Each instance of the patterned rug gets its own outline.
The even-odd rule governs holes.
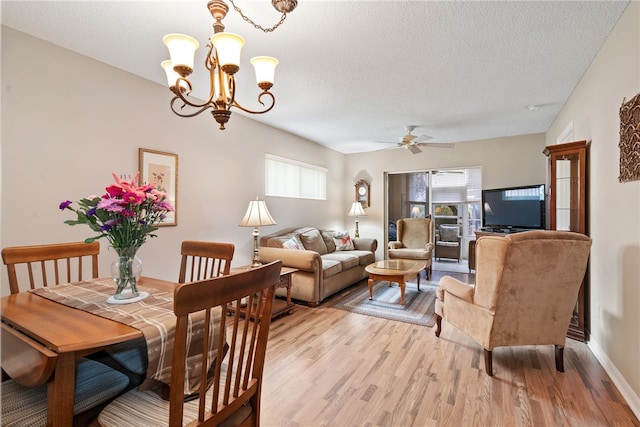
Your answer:
[[[417,290],[417,286],[415,282],[406,283],[405,296],[405,306],[400,306],[400,290],[396,282],[389,288],[389,282],[383,281],[375,281],[373,288],[373,300],[369,300],[369,293],[366,279],[357,284],[346,289],[329,300],[327,306],[345,311],[409,323],[430,327],[436,323],[433,315],[434,311],[437,282],[421,280],[420,291]]]

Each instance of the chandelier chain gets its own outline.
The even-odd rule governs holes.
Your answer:
[[[269,28],[265,28],[260,25],[255,23],[255,22],[245,15],[243,13],[239,7],[237,7],[233,0],[230,1],[236,11],[240,14],[244,21],[254,26],[254,28],[261,30],[266,33],[271,32],[277,29],[286,19],[287,13],[283,13],[278,23],[273,26]]]

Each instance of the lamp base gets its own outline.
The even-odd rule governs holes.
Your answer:
[[[254,242],[253,257],[252,263],[249,268],[253,268],[260,267],[262,264],[259,256],[258,241],[259,231],[257,227],[255,227],[253,233]]]

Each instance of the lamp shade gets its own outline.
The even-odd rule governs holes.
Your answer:
[[[198,49],[199,45],[198,41],[192,37],[183,34],[171,33],[173,34],[168,34],[163,37],[163,42],[167,47],[170,54],[171,63],[175,69],[175,67],[187,67],[193,71],[195,51]]]
[[[360,202],[354,202],[348,214],[348,216],[354,217],[362,216],[366,216],[366,214]]]
[[[171,60],[166,60],[161,63],[161,65],[165,72],[167,77],[168,86],[171,88],[175,87],[177,81],[180,76],[174,69]],[[180,87],[183,92],[188,88],[186,81],[180,81]]]
[[[179,76],[179,74],[173,69],[173,65],[171,61],[172,60],[164,60],[166,61],[162,61],[161,65],[166,74],[167,80],[169,87],[174,86]]]
[[[244,39],[240,36],[233,33],[222,32],[216,34],[209,39],[216,50],[219,63],[222,69],[229,74],[234,74],[239,69],[240,65],[241,50],[245,43]]]
[[[258,57],[253,57],[250,61],[253,66],[255,70],[256,80],[258,84],[263,83],[267,83],[274,84],[275,69],[279,62],[276,58],[271,57],[267,56],[256,56]]]
[[[257,200],[250,201],[249,205],[244,217],[239,225],[245,227],[257,227],[271,225],[275,225],[276,223],[270,214],[266,206],[265,201],[256,199]]]

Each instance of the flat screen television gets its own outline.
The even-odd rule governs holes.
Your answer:
[[[534,185],[495,189],[482,190],[482,204],[483,228],[492,231],[516,231],[520,229],[545,229],[545,184]]]

